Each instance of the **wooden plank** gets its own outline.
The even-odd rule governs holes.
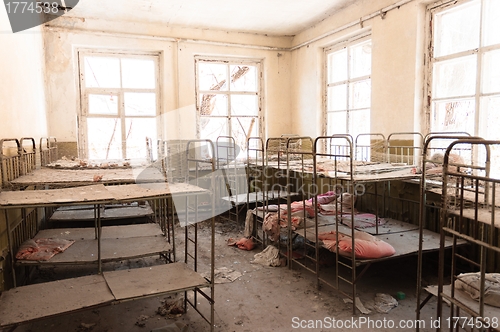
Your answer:
[[[479,302],[473,299],[466,293],[460,290],[455,289],[454,298],[459,301],[467,307],[471,309],[479,315]],[[483,318],[490,318],[489,322],[491,323],[492,319],[496,319],[496,323],[500,321],[500,308],[484,304],[484,311]],[[425,288],[425,290],[437,297],[438,294],[438,285],[433,285]],[[451,297],[451,285],[443,285],[443,293]],[[459,323],[463,322],[462,318]],[[445,298],[444,301],[448,301]],[[443,326],[444,321],[441,325]]]
[[[174,183],[170,184],[166,183],[143,183],[139,184],[119,185],[106,187],[116,200],[122,201],[164,197],[172,195],[199,194],[208,192],[207,190],[190,184],[180,183]]]
[[[196,287],[208,287],[210,284],[202,276],[191,269],[184,263],[172,263],[170,264],[160,265],[149,267],[125,270],[112,271],[103,273],[105,279],[111,291],[117,300],[124,300],[144,296],[148,296],[192,289]]]
[[[114,298],[105,281],[103,275],[87,276],[19,287],[2,292],[0,299],[0,326],[6,326],[13,325],[45,317],[52,316],[98,305],[112,302]]]
[[[143,217],[152,215],[153,211],[149,205],[138,205],[140,206],[120,207],[107,207],[101,210],[100,216],[102,220],[107,220],[122,219]],[[94,221],[94,209],[72,209],[70,210],[56,210],[50,218],[51,221],[76,221],[74,220],[83,221]]]
[[[492,208],[490,207],[489,209],[481,208],[477,208],[477,220],[482,223],[490,225],[492,224],[492,221],[494,221],[494,228],[500,228],[500,213],[492,214]],[[472,220],[476,220],[475,209],[471,208],[463,209],[463,217]],[[460,216],[460,209],[455,210],[450,208],[448,211],[450,213],[457,216]],[[497,209],[495,206],[495,213]]]
[[[151,236],[160,236],[163,234],[158,224],[152,223],[147,223],[145,224],[124,225],[112,226],[106,226],[102,227],[102,232],[101,239],[116,238],[148,237]],[[39,231],[34,238],[56,238],[70,240],[93,240],[95,237],[95,229],[90,227],[85,228],[70,228],[48,229]]]
[[[83,204],[108,202],[114,200],[114,197],[109,193],[103,184],[89,186],[44,190],[9,191],[0,192],[0,206],[7,207],[24,207],[28,206],[32,207],[41,206],[54,206],[68,204]]]
[[[222,197],[221,199],[227,201],[236,203],[241,204],[247,203],[247,192],[242,194]],[[285,191],[273,190],[275,191],[270,191],[266,192],[266,197],[270,200],[281,198],[288,198],[289,194]],[[253,192],[248,194],[248,199],[249,203],[263,202],[264,196],[263,192]],[[291,196],[294,196],[298,194],[293,192],[289,195]]]
[[[155,167],[130,168],[125,169],[115,168],[111,168],[105,169],[101,168],[89,169],[54,169],[48,168],[36,169],[31,173],[15,179],[10,182],[14,187],[19,187],[47,185],[54,187],[65,187],[96,184],[95,177],[100,178],[99,183],[106,184],[127,184],[147,182],[165,182],[166,180],[161,171]]]
[[[166,253],[170,252],[172,248],[164,236],[149,236],[147,237],[115,238],[107,238],[101,242],[101,258],[103,263],[107,262],[151,256],[162,253]],[[39,265],[43,264],[54,265],[65,265],[97,263],[98,255],[98,247],[97,240],[78,240],[62,253],[57,254],[47,261],[38,261],[18,260],[17,263],[21,265]]]

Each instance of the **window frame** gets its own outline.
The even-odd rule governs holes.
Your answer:
[[[210,118],[214,118],[227,119],[227,128],[228,136],[232,136],[231,123],[231,118],[235,117],[244,118],[257,118],[258,130],[258,137],[263,138],[264,129],[263,99],[263,74],[262,70],[263,66],[262,59],[249,58],[223,57],[195,55],[195,83],[196,127],[196,134],[199,139],[201,138],[201,119],[205,117]],[[201,63],[224,64],[229,67],[232,65],[244,65],[255,66],[257,71],[257,82],[256,80],[257,87],[255,92],[251,91],[231,91],[229,83],[227,91],[207,90],[200,90],[199,71],[199,64]],[[200,94],[206,94],[227,95],[227,115],[202,115],[200,107]],[[256,116],[244,115],[231,115],[231,95],[252,95],[257,96],[258,108]],[[227,74],[230,75],[230,71],[228,67]],[[246,149],[246,146],[241,148]]]
[[[425,93],[426,99],[424,109],[424,127],[427,132],[437,131],[432,126],[433,108],[435,102],[454,101],[474,100],[474,117],[473,132],[468,133],[474,136],[484,136],[487,131],[486,124],[487,120],[487,116],[482,114],[482,98],[492,96],[500,96],[500,92],[490,92],[486,93],[482,92],[483,64],[483,57],[488,52],[500,50],[500,44],[484,46],[483,33],[483,23],[485,11],[484,1],[480,0],[479,39],[479,44],[477,48],[453,53],[441,56],[434,56],[435,29],[436,15],[448,10],[453,10],[453,8],[462,5],[473,2],[470,0],[455,1],[441,1],[428,6],[426,16],[426,21],[428,24],[426,31],[425,77]],[[470,94],[465,94],[449,97],[434,97],[434,86],[435,82],[434,71],[435,65],[446,61],[459,60],[472,55],[476,56],[474,93]]]
[[[145,52],[135,51],[135,52],[116,50],[101,50],[80,48],[76,50],[78,61],[77,75],[78,79],[79,97],[79,115],[77,120],[79,155],[80,159],[89,159],[88,132],[88,127],[87,120],[90,118],[106,118],[113,119],[118,118],[120,121],[122,138],[121,139],[121,145],[122,159],[130,159],[127,155],[126,134],[125,125],[127,119],[155,119],[157,137],[151,138],[153,140],[161,139],[162,135],[161,102],[161,65],[162,52]],[[121,59],[144,59],[153,60],[155,71],[155,88],[151,89],[141,88],[106,88],[86,87],[85,69],[84,60],[86,56],[93,57],[103,57]],[[124,94],[129,92],[150,93],[155,93],[156,96],[155,105],[156,110],[155,115],[125,115],[125,107]],[[118,115],[96,114],[89,114],[89,95],[98,95],[100,94],[117,96]],[[147,153],[145,153],[143,158],[147,159]],[[122,72],[120,66],[120,81]],[[143,145],[146,149],[146,140]]]
[[[370,116],[372,107],[371,98],[369,107],[355,108],[350,107],[349,102],[350,94],[350,85],[354,83],[364,81],[369,79],[371,83],[372,75],[372,70],[370,70],[370,74],[352,79],[349,76],[349,72],[350,60],[348,55],[347,60],[347,74],[348,76],[346,80],[333,83],[328,82],[329,73],[328,60],[329,54],[354,46],[372,39],[371,30],[368,30],[348,38],[342,40],[332,45],[328,46],[323,49],[324,64],[323,87],[324,91],[323,96],[323,127],[322,131],[325,136],[333,134],[328,132],[328,115],[331,113],[345,113],[346,115],[345,131],[337,134],[350,134],[350,113],[353,111],[370,110]],[[346,109],[339,111],[329,111],[328,106],[328,102],[329,96],[328,91],[330,87],[340,85],[342,84],[347,84],[346,89]]]

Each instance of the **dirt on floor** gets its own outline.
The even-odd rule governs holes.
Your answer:
[[[372,264],[357,284],[357,296],[370,313],[363,314],[358,311],[354,315],[352,305],[346,301],[347,297],[325,285],[318,290],[315,275],[303,268],[283,266],[271,267],[251,263],[255,255],[265,249],[259,246],[249,252],[227,244],[228,238],[239,239],[243,237],[244,226],[228,221],[223,222],[217,221],[215,235],[215,254],[219,280],[215,287],[215,331],[231,332],[284,331],[390,331],[415,330],[415,316],[416,300],[415,295],[417,258],[413,257],[390,260]],[[177,322],[179,327],[185,325],[187,331],[210,331],[209,324],[191,307],[183,314],[181,302],[184,293],[137,300],[91,309],[25,324],[15,328],[14,332],[46,332],[89,331],[98,332],[119,331],[142,332],[162,328]],[[92,273],[93,269],[45,268],[39,270],[34,281],[38,282]],[[205,222],[199,226],[200,250],[200,261],[203,268],[210,259],[210,226]],[[105,269],[122,269],[164,263],[160,258],[148,258],[105,265]],[[422,310],[422,331],[434,331],[431,325],[436,313],[436,301],[433,297]],[[184,236],[182,227],[178,227],[176,234],[177,260],[184,260]],[[199,303],[199,310],[209,315],[207,301],[199,295],[195,300],[190,294],[190,299]],[[334,276],[336,271],[325,263],[320,270],[323,276]],[[437,273],[431,264],[426,270],[430,278]],[[344,285],[343,290],[350,293],[352,289]],[[382,314],[376,310],[388,310]]]

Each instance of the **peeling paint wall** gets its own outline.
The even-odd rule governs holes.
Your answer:
[[[2,81],[0,85],[0,112],[1,116],[0,127],[1,138],[9,138],[34,137],[38,143],[40,137],[47,136],[46,101],[44,78],[43,43],[42,32],[39,27],[32,28],[22,32],[12,33],[7,14],[3,6],[0,10],[0,77]]]
[[[290,74],[289,67],[290,55],[266,46],[262,47],[246,47],[245,42],[249,45],[256,42],[261,46],[269,42],[264,35],[258,38],[254,35],[245,36],[241,34],[232,35],[226,32],[227,40],[236,41],[243,46],[231,44],[224,45],[220,40],[220,32],[213,32],[215,43],[170,38],[164,35],[165,31],[159,26],[132,24],[136,28],[133,35],[115,31],[131,32],[131,23],[114,23],[111,31],[93,31],[97,27],[102,28],[103,22],[92,22],[87,19],[84,23],[62,17],[51,22],[49,27],[45,28],[45,41],[47,46],[46,59],[47,72],[49,132],[60,141],[74,142],[78,139],[77,118],[79,110],[79,98],[78,83],[75,77],[77,70],[77,52],[79,48],[161,52],[161,60],[162,76],[160,80],[162,97],[161,108],[162,134],[164,139],[191,139],[196,137],[195,80],[195,67],[194,56],[199,55],[230,57],[242,57],[262,60],[264,77],[263,98],[263,113],[268,122],[265,128],[267,135],[279,135],[292,127],[291,117],[281,116],[290,112]],[[203,36],[209,41],[211,36],[209,31],[202,31]]]
[[[403,132],[421,131],[420,121],[422,110],[423,86],[423,58],[425,15],[425,7],[420,1],[413,1],[387,12],[384,17],[376,16],[352,27],[345,27],[350,23],[359,21],[361,17],[367,16],[397,2],[393,0],[373,1],[364,0],[356,3],[312,28],[295,37],[293,44],[300,45],[319,36],[328,35],[325,37],[292,51],[292,113],[295,119],[293,128],[297,134],[315,137],[323,134],[324,119],[323,114],[324,80],[323,76],[324,60],[323,49],[346,39],[363,31],[371,31],[372,45],[372,89],[371,132],[387,135],[394,132]],[[342,31],[334,32],[343,27]]]
[[[46,108],[44,76],[43,42],[41,28],[33,28],[23,32],[12,33],[7,14],[2,5],[0,11],[0,77],[2,81],[0,85],[0,139],[11,138],[34,137],[38,145],[39,137],[44,137],[48,135],[46,116],[45,112]],[[0,291],[8,287],[11,280],[10,275],[10,267],[5,258],[8,246],[8,240],[4,213],[0,213]]]

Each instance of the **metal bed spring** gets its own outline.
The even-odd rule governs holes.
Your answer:
[[[463,138],[470,138],[481,139],[478,137],[471,137],[467,132],[437,132],[427,134],[424,138],[422,152],[420,170],[421,168],[419,215],[419,240],[417,274],[416,297],[417,302],[416,311],[416,319],[420,321],[420,314],[422,309],[431,298],[433,294],[429,294],[426,298],[422,300],[422,287],[423,261],[423,230],[429,227],[428,222],[428,214],[431,214],[432,210],[439,210],[432,215],[439,215],[440,206],[430,205],[427,201],[427,191],[433,186],[429,181],[430,177],[442,180],[442,173],[430,176],[427,172],[427,164],[430,163],[434,164],[438,163],[442,167],[442,162],[436,161],[433,157],[436,153],[445,152],[452,141]],[[462,152],[472,153],[472,149],[464,149]],[[419,330],[417,326],[417,331]]]
[[[500,185],[500,179],[491,176],[491,170],[500,168],[492,157],[492,150],[498,152],[500,148],[500,141],[486,140],[472,138],[455,140],[447,149],[444,156],[443,169],[443,207],[441,215],[441,240],[448,234],[453,237],[453,245],[452,249],[450,290],[445,292],[444,285],[445,279],[444,274],[445,266],[444,247],[441,241],[439,260],[438,293],[437,317],[443,317],[443,302],[446,300],[450,302],[450,317],[469,315],[474,318],[475,322],[480,321],[485,328],[487,323],[491,323],[491,319],[500,319],[498,308],[490,309],[485,303],[485,277],[490,259],[500,255],[500,244],[498,240],[500,227],[497,221],[498,217],[497,209],[500,204],[498,197],[498,189]],[[479,272],[479,301],[469,305],[461,298],[455,284],[457,278],[458,264],[461,260]],[[450,154],[455,150],[464,145],[476,149],[482,148],[482,154],[477,152],[476,162],[465,164],[453,164],[450,159]],[[478,259],[466,257],[457,251],[456,244],[459,239],[464,240],[479,248]],[[478,231],[475,235],[463,231],[463,223],[472,218],[477,223]],[[472,208],[463,202],[472,198]],[[490,330],[498,330],[499,328],[490,324]],[[455,197],[459,200],[460,204],[456,204]],[[450,219],[450,213],[455,216]],[[468,172],[460,171],[465,168]],[[447,189],[452,185],[452,190]],[[471,213],[467,214],[469,209]]]
[[[198,195],[191,197],[186,197],[186,213],[184,222],[179,223],[185,228],[185,234],[184,263],[192,265],[193,270],[197,272],[199,267],[198,256],[199,245],[198,240],[198,223],[203,220],[209,220],[211,232],[210,263],[209,278],[205,277],[210,284],[210,288],[209,292],[198,288],[193,289],[193,300],[188,299],[188,291],[184,291],[184,306],[186,310],[188,304],[195,310],[196,310],[205,321],[210,324],[210,331],[214,331],[215,317],[214,305],[215,295],[214,279],[215,253],[215,197],[212,191],[209,198],[208,210],[199,211],[200,204]],[[185,155],[186,164],[189,168],[186,171],[186,182],[202,187],[206,186],[206,183],[202,183],[202,172],[210,171],[208,189],[215,188],[215,152],[213,142],[209,140],[191,140],[187,141]],[[208,316],[202,312],[198,305],[198,293],[210,303],[210,312]],[[208,149],[208,156],[204,157],[201,152],[204,148]],[[193,203],[189,202],[190,198],[194,199]],[[203,204],[205,208],[208,206]]]

